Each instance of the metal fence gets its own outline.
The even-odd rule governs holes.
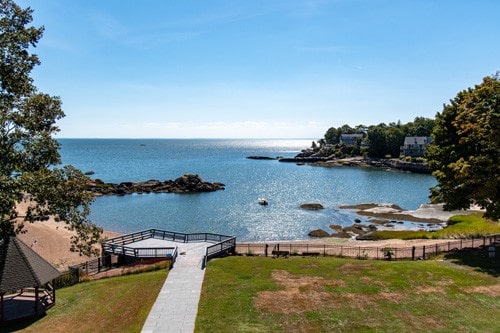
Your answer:
[[[483,247],[500,242],[500,235],[484,236],[486,237],[462,239],[428,245],[405,247],[393,247],[389,246],[381,247],[366,246],[368,247],[357,246],[291,242],[283,243],[236,243],[236,253],[244,255],[279,256],[299,255],[304,256],[332,256],[365,259],[409,259],[413,260],[422,259],[426,259],[437,254],[450,252],[467,248],[474,248]]]

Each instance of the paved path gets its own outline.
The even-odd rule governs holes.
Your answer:
[[[205,270],[201,268],[201,262],[209,243],[179,243],[178,246],[179,255],[173,268],[169,273],[167,278],[154,304],[142,329],[142,333],[166,333],[171,332],[180,333],[193,332],[194,330],[197,312]]]

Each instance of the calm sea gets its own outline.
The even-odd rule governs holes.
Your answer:
[[[307,239],[309,231],[320,228],[327,230],[329,224],[351,225],[355,217],[350,211],[336,209],[340,205],[355,204],[369,202],[391,202],[407,209],[413,209],[428,201],[429,188],[435,185],[435,179],[429,175],[401,173],[365,168],[329,168],[283,163],[273,160],[250,160],[245,157],[253,155],[293,157],[301,150],[311,145],[311,140],[183,139],[60,139],[62,146],[61,153],[64,164],[71,164],[84,172],[91,171],[95,173],[92,177],[108,182],[139,181],[154,179],[162,180],[173,179],[188,173],[200,175],[205,181],[225,183],[225,191],[193,194],[152,194],[100,197],[93,203],[91,218],[98,225],[106,229],[121,232],[130,232],[153,228],[185,232],[213,232],[237,236],[240,241],[289,240]],[[320,202],[327,209],[320,211],[306,211],[298,208],[301,203]],[[257,199],[264,196],[269,202],[269,206],[260,206]],[[419,227],[407,223],[407,227]]]

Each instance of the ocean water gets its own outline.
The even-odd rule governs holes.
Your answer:
[[[328,168],[279,162],[275,160],[252,160],[245,157],[252,155],[293,157],[301,150],[310,146],[312,140],[179,139],[60,139],[63,164],[71,164],[85,172],[91,171],[95,173],[92,177],[108,182],[139,181],[154,179],[162,180],[173,179],[188,173],[197,174],[206,181],[225,183],[225,191],[190,194],[151,194],[99,197],[92,205],[91,219],[98,225],[106,229],[121,232],[131,232],[150,228],[154,228],[184,232],[213,232],[236,236],[241,241],[300,240],[308,238],[307,234],[312,230],[320,228],[327,230],[330,224],[351,225],[356,216],[350,211],[337,209],[339,205],[348,205],[369,202],[387,202],[394,203],[406,209],[415,209],[423,203],[428,202],[429,188],[435,185],[435,179],[429,175],[402,173],[370,168]],[[321,203],[327,209],[319,211],[300,210],[299,205],[311,202]],[[260,206],[257,201],[262,196],[270,202],[268,206]],[[406,228],[418,228],[422,226],[406,223]]]

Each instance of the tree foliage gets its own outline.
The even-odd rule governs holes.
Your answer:
[[[496,219],[500,218],[500,121],[500,77],[498,73],[494,76],[484,78],[482,83],[460,92],[448,105],[444,105],[443,111],[436,116],[436,125],[433,131],[433,143],[429,148],[427,154],[429,165],[438,183],[431,191],[431,199],[435,202],[444,202],[446,210],[461,209],[467,209],[474,203],[487,210],[485,215]]]
[[[423,117],[416,117],[413,121],[402,125],[400,121],[387,124],[381,123],[377,125],[366,126],[361,124],[354,127],[351,127],[347,124],[337,128],[333,127],[329,128],[322,139],[325,143],[335,145],[339,144],[341,135],[344,134],[364,134],[363,141],[355,147],[350,155],[362,154],[365,149],[370,157],[381,158],[391,155],[391,157],[399,157],[400,153],[400,148],[404,143],[405,136],[422,136],[429,137],[435,124],[435,120]]]
[[[30,8],[22,9],[11,0],[0,0],[0,238],[21,232],[25,222],[44,221],[53,216],[59,221],[64,221],[70,229],[76,232],[72,240],[72,250],[87,255],[93,252],[92,245],[98,241],[101,231],[87,217],[93,196],[84,189],[88,180],[80,171],[70,166],[60,166],[59,143],[52,136],[60,130],[55,123],[64,116],[59,98],[39,92],[30,76],[32,69],[41,63],[36,54],[30,53],[30,48],[35,48],[43,33],[43,27],[36,28],[28,25],[32,22],[32,12]],[[20,204],[26,207],[25,211],[19,212]]]

